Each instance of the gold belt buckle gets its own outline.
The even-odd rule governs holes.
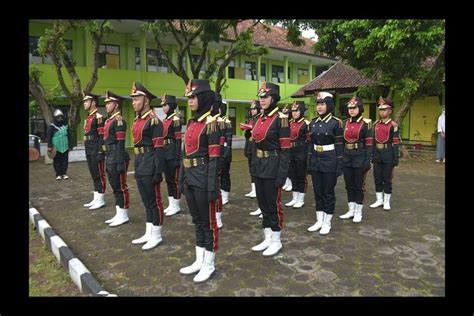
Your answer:
[[[321,145],[315,145],[314,148],[317,152],[323,152],[323,146]]]
[[[261,150],[257,149],[257,152],[256,153],[258,158],[263,158],[263,156],[264,152]]]
[[[376,146],[377,149],[383,149],[385,147],[383,143],[377,143]]]
[[[349,143],[347,144],[346,145],[346,149],[347,149],[351,150],[355,148],[355,144]]]
[[[183,164],[185,168],[190,168],[191,166],[191,164],[190,159],[184,158],[183,159]]]
[[[87,136],[83,136],[83,141],[89,140],[88,139],[88,137]]]
[[[137,154],[139,154],[139,148],[137,147],[132,148],[134,149],[134,153]]]
[[[107,151],[108,150],[107,145],[103,144],[102,147],[102,149],[103,151]]]

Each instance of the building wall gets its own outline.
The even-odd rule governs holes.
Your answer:
[[[184,96],[185,84],[181,78],[172,73],[150,72],[146,71],[146,61],[142,58],[146,55],[141,50],[141,70],[135,70],[135,47],[142,48],[143,43],[129,34],[121,33],[113,33],[104,39],[102,44],[120,45],[120,69],[99,68],[98,73],[98,80],[92,92],[101,95],[108,89],[120,95],[129,95],[133,81],[140,81],[156,95],[160,97],[163,93],[179,96]],[[238,123],[245,120],[245,108],[249,106],[250,100],[255,99],[261,81],[236,79],[228,78],[226,85],[221,92],[223,100],[229,100],[229,108],[235,108],[236,122],[236,135],[244,135],[238,127]],[[67,32],[65,38],[73,41],[73,55],[76,62],[76,70],[84,87],[90,76],[92,57],[92,48],[90,35],[79,29]],[[285,83],[279,83],[281,96],[280,107],[294,101],[289,96],[303,86],[297,84],[297,68],[307,69],[308,65],[293,63],[289,62],[291,77],[289,83],[286,75]],[[51,89],[58,84],[54,66],[49,64],[37,64],[38,69],[42,71],[41,82],[46,89]],[[42,36],[50,24],[35,22],[29,22],[29,35],[34,36]],[[284,66],[284,61],[272,60],[270,55],[260,57],[262,63],[266,63],[266,75],[267,81],[271,81],[272,64]],[[122,112],[129,126],[133,123],[134,114],[130,101],[125,101],[123,107]],[[235,61],[235,68],[244,68],[246,60],[256,62],[256,58],[237,57]],[[70,78],[64,68],[63,73],[67,86],[72,86]],[[78,140],[82,141],[83,131],[83,123],[78,128]],[[131,133],[127,133],[127,147],[132,145]],[[156,43],[147,41],[146,48],[156,48]],[[172,52],[172,58],[176,61],[176,55],[173,51],[173,46],[169,45],[168,49]],[[179,100],[179,106],[186,106],[186,100]],[[190,118],[191,114],[190,110],[186,107],[186,118]],[[85,111],[81,111],[81,119],[84,120],[86,115]],[[159,106],[159,100],[153,100],[152,105]],[[309,98],[301,98],[304,102],[309,103]],[[106,111],[102,107],[101,112]]]

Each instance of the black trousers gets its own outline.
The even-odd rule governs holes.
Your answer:
[[[374,175],[375,185],[376,192],[383,192],[388,194],[392,194],[392,184],[394,165],[390,163],[381,163],[373,162]]]
[[[202,191],[195,187],[191,187],[185,186],[184,191],[187,203],[192,217],[192,221],[195,226],[196,244],[199,247],[205,247],[206,250],[216,252],[218,249],[219,233],[216,220],[216,212],[217,200],[209,202],[207,195],[207,191]]]
[[[281,201],[281,187],[276,189],[276,178],[268,179],[254,177],[255,181],[256,190],[258,205],[261,210],[263,215],[262,228],[270,228],[274,231],[280,231],[283,227],[283,209]]]
[[[97,156],[93,155],[86,155],[88,166],[93,182],[94,187],[94,191],[96,191],[100,193],[105,193],[106,188],[105,167],[104,160],[100,161],[97,160]]]
[[[250,156],[251,157],[247,157],[248,162],[248,166],[251,179],[252,184],[253,183],[255,182],[254,178],[251,173],[251,163],[252,157]]]
[[[121,173],[116,172],[116,165],[111,165],[106,168],[107,173],[109,182],[113,192],[115,200],[115,204],[122,208],[129,209],[129,192],[127,184],[127,179],[128,161],[125,165],[125,170]]]
[[[292,160],[290,161],[289,170],[289,178],[291,179],[292,185],[292,191],[296,192],[305,193],[307,189],[306,168],[307,163],[306,160]]]
[[[231,187],[230,170],[231,158],[227,158],[229,159],[222,159],[222,163],[220,176],[221,180],[220,187],[223,191],[230,192]]]
[[[222,212],[224,208],[222,199],[222,195],[220,190],[217,190],[218,198],[216,208],[216,212]],[[219,189],[221,181],[220,178],[220,177],[219,175],[217,180],[218,182],[217,186]]]
[[[171,160],[164,160],[164,170],[166,185],[167,183],[168,196],[171,196],[176,199],[180,199],[181,197],[181,193],[179,189],[179,185],[178,181],[179,177],[180,166],[176,167],[175,166],[175,160],[173,159]]]
[[[337,178],[336,173],[324,173],[317,171],[312,171],[312,178],[314,194],[315,198],[316,210],[318,212],[324,212],[328,214],[334,214],[335,206],[335,187],[337,182]]]
[[[58,150],[53,160],[53,166],[57,177],[58,176],[66,175],[68,167],[68,156],[69,150],[68,150],[61,154]]]
[[[154,226],[159,226],[163,225],[164,215],[160,189],[160,183],[154,183],[152,175],[148,176],[140,175],[135,175],[137,185],[141,198],[141,199],[146,211],[146,222],[152,222]]]
[[[365,181],[367,173],[367,171],[364,172],[364,168],[343,167],[343,172],[347,194],[348,202],[354,202],[358,204],[363,204],[364,200],[365,185]]]

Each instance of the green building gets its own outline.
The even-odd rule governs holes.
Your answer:
[[[323,56],[314,54],[311,46],[316,42],[302,38],[306,44],[299,47],[294,46],[286,41],[286,30],[275,26],[269,26],[271,31],[267,33],[260,24],[254,31],[254,45],[268,45],[270,54],[256,58],[237,57],[227,68],[225,73],[226,87],[221,92],[223,99],[228,102],[228,117],[233,123],[235,135],[243,135],[238,127],[239,123],[245,120],[246,111],[249,107],[249,101],[256,98],[257,91],[264,80],[280,84],[281,106],[292,103],[291,95],[334,64],[336,60]],[[113,20],[114,33],[103,39],[100,49],[100,58],[101,67],[98,71],[98,81],[91,93],[103,95],[107,89],[121,95],[129,95],[133,81],[140,81],[156,95],[169,94],[177,96],[180,109],[187,121],[191,114],[184,96],[185,85],[182,79],[172,72],[165,59],[156,48],[156,43],[151,35],[140,31],[141,20]],[[42,73],[41,82],[47,90],[58,85],[54,67],[49,59],[38,55],[37,50],[38,40],[53,24],[52,20],[29,20],[29,62],[36,64]],[[87,82],[92,68],[92,41],[89,34],[82,29],[77,29],[66,33],[65,43],[76,64],[76,68],[82,83]],[[132,122],[134,118],[131,102],[126,101],[121,111],[128,122]],[[163,39],[173,61],[177,60],[175,49],[177,43]],[[223,39],[218,43],[213,43],[213,48],[223,51],[230,45],[231,41]],[[238,29],[249,27],[251,20],[240,22]],[[132,146],[132,133],[127,133],[127,146]],[[83,129],[81,124],[78,128],[78,140],[82,140]],[[314,107],[310,107],[307,116],[314,117]],[[185,68],[191,75],[190,64],[186,63]],[[85,120],[86,112],[81,110],[81,119]],[[309,103],[310,97],[297,98]],[[152,105],[159,106],[159,100],[153,100]],[[67,103],[54,105],[67,108]],[[32,129],[41,129],[41,123]],[[105,114],[103,107],[98,110]],[[65,75],[67,85],[69,77]],[[199,52],[195,50],[197,58]]]

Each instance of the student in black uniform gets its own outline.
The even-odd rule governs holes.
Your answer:
[[[195,228],[196,236],[196,261],[189,266],[180,269],[180,273],[186,275],[198,272],[193,279],[195,283],[207,281],[215,270],[215,255],[218,249],[219,232],[216,221],[216,207],[218,196],[218,165],[220,154],[219,134],[216,121],[211,114],[211,110],[215,97],[208,80],[192,79],[187,85],[185,95],[188,99],[188,104],[193,113],[193,117],[188,121],[184,139],[184,152],[180,177],[180,187],[186,199]]]
[[[362,219],[362,211],[364,199],[365,183],[366,175],[370,168],[370,162],[372,151],[372,137],[371,120],[361,117],[364,110],[362,98],[358,97],[353,97],[347,104],[348,117],[343,123],[344,137],[343,172],[346,186],[349,208],[348,212],[340,216],[341,219],[348,219],[353,218],[353,223],[359,223]]]
[[[307,229],[312,232],[319,230],[321,235],[325,235],[329,233],[331,229],[331,222],[335,208],[335,188],[337,181],[337,177],[342,174],[342,163],[343,147],[342,140],[343,136],[342,121],[334,116],[334,100],[332,94],[325,92],[321,92],[317,94],[316,107],[317,117],[310,122],[310,141],[311,146],[308,157],[309,159],[308,168],[312,176],[313,187],[316,205],[316,214],[317,220],[315,224]]]
[[[399,147],[400,142],[399,137],[398,124],[391,119],[390,116],[394,107],[392,100],[380,97],[378,103],[379,115],[382,118],[374,123],[373,142],[373,156],[372,160],[374,168],[374,175],[376,194],[376,201],[369,207],[375,208],[383,205],[383,209],[387,211],[391,209],[390,202],[392,191],[392,182],[394,167],[398,165]]]
[[[99,113],[97,108],[99,95],[83,92],[84,109],[89,112],[85,121],[84,130],[84,140],[85,152],[88,166],[94,185],[94,197],[91,202],[84,204],[84,207],[91,209],[91,210],[100,208],[105,206],[104,194],[106,189],[105,169],[104,164],[105,155],[102,149],[104,131],[103,130],[104,122],[105,120],[102,114]]]
[[[180,204],[181,193],[179,187],[179,177],[181,153],[181,129],[182,125],[180,117],[177,114],[177,104],[176,97],[172,95],[168,95],[164,94],[161,99],[162,109],[166,116],[163,121],[164,149],[164,170],[168,193],[168,206],[164,211],[165,216],[171,216],[180,212]]]
[[[108,117],[104,125],[104,143],[102,148],[105,153],[106,169],[108,176],[109,182],[113,190],[115,200],[116,212],[114,217],[105,221],[111,227],[119,226],[129,221],[128,213],[129,203],[129,192],[127,184],[127,171],[130,158],[125,148],[125,141],[127,125],[121,114],[121,106],[124,98],[107,90],[105,96],[105,105]]]
[[[137,115],[134,121],[132,128],[135,158],[134,164],[135,170],[135,176],[139,193],[146,211],[146,230],[144,235],[138,239],[133,240],[131,244],[140,244],[145,243],[142,247],[143,250],[149,250],[159,245],[162,241],[161,233],[164,217],[163,207],[161,197],[160,184],[162,181],[162,176],[164,160],[163,157],[163,124],[151,108],[150,103],[156,96],[151,93],[139,82],[134,82],[132,89],[132,106]]]
[[[264,82],[258,93],[263,114],[257,120],[252,131],[252,136],[255,141],[255,156],[252,156],[252,172],[255,182],[259,207],[262,210],[263,216],[262,226],[264,234],[264,241],[252,248],[253,251],[263,251],[263,256],[272,256],[279,252],[282,247],[281,240],[281,230],[283,226],[283,209],[281,201],[281,197],[282,187],[285,183],[288,174],[289,164],[290,134],[288,116],[278,111],[277,103],[280,99],[279,86],[275,84]]]

